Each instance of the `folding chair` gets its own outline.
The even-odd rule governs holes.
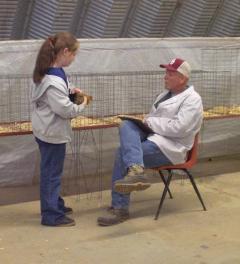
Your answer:
[[[182,164],[173,165],[159,166],[161,167],[152,168],[150,169],[156,170],[159,172],[161,179],[162,179],[165,186],[162,195],[159,205],[158,209],[155,215],[155,220],[157,220],[159,216],[161,208],[162,208],[163,202],[168,191],[170,198],[172,198],[172,195],[170,191],[169,187],[172,177],[172,170],[181,170],[185,172],[189,178],[192,185],[202,205],[204,211],[206,211],[207,210],[205,206],[199,191],[192,175],[192,174],[187,170],[191,168],[196,164],[197,160],[198,137],[198,134],[196,134],[193,146],[191,150],[188,153],[187,161],[186,162]],[[168,171],[168,175],[166,180],[162,172],[163,170],[167,170]]]

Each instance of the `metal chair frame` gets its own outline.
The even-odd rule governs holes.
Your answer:
[[[188,157],[185,163],[174,165],[169,165],[152,168],[153,170],[157,170],[163,182],[165,187],[164,188],[161,198],[157,211],[155,215],[155,220],[157,220],[159,216],[163,203],[167,193],[168,192],[171,199],[173,198],[172,194],[169,188],[170,183],[173,175],[172,171],[175,170],[182,170],[188,176],[193,187],[203,208],[204,212],[205,211],[207,210],[204,203],[196,184],[194,179],[192,175],[189,171],[189,169],[193,167],[197,162],[197,158],[198,140],[198,133],[195,137],[194,143],[192,148],[188,153]],[[162,172],[164,170],[168,171],[168,175],[166,179],[165,178]]]

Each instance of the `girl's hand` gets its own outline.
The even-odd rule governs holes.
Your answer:
[[[79,88],[74,88],[72,89],[71,90],[71,94],[80,93],[82,93],[82,90]]]

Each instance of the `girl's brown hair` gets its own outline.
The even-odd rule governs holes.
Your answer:
[[[71,52],[76,52],[79,46],[79,42],[77,40],[71,33],[67,32],[60,32],[52,36],[48,37],[44,42],[41,47],[38,54],[33,74],[33,80],[35,84],[40,83],[42,79],[46,73],[47,70],[55,61],[59,52],[66,48]]]

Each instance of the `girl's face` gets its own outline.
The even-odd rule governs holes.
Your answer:
[[[72,63],[75,58],[77,51],[73,52],[71,50],[70,52],[68,48],[64,48],[59,54],[57,57],[56,61],[59,67],[66,67],[68,66]]]

